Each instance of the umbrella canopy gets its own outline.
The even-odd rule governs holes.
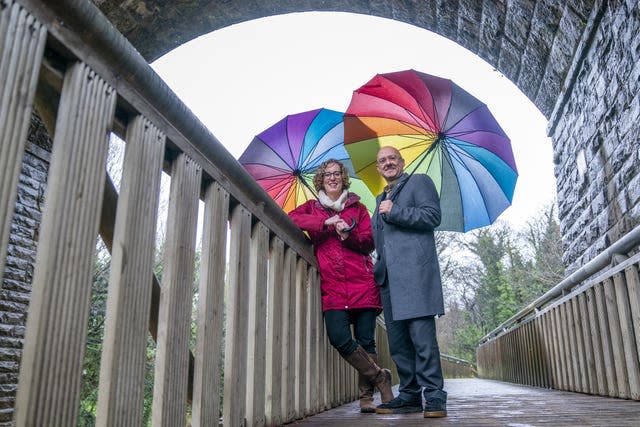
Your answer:
[[[243,153],[238,160],[263,188],[287,213],[317,195],[313,185],[313,177],[318,167],[326,160],[333,159],[340,160],[349,171],[351,184],[350,190],[358,194],[371,213],[375,205],[375,199],[367,187],[356,174],[344,146],[344,136],[343,113],[326,109],[318,109],[287,116],[256,136]]]
[[[426,173],[432,178],[439,193],[443,219],[438,230],[467,231],[491,224],[511,204],[516,181],[518,176],[510,141],[484,103],[469,94],[450,80],[411,70],[383,74],[379,74],[354,92],[344,119],[346,148],[350,155],[356,171],[374,194],[380,194],[386,184],[376,171],[376,157],[379,147],[390,146],[397,148],[405,160],[405,171],[409,173]]]

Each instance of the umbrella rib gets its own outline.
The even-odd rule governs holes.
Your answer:
[[[405,136],[405,138],[415,139],[416,141],[415,143],[409,144],[405,147],[402,148],[402,150],[415,147],[427,142],[427,138],[425,138],[426,134],[422,133],[418,136],[408,135]],[[366,168],[376,164],[376,160],[375,159],[361,167],[357,172],[359,172]],[[402,122],[400,123],[404,123],[406,122]],[[435,143],[431,145],[435,145]]]
[[[289,167],[291,167],[283,156],[270,145],[258,136],[255,137],[273,153],[277,157],[286,165]],[[286,170],[281,168],[276,167],[271,163],[262,163],[254,161],[247,163],[243,163],[248,165],[251,164],[261,165],[280,170]],[[293,154],[291,151],[290,143],[286,145],[289,147],[289,153],[291,154],[291,158],[293,158]],[[289,169],[292,171],[294,168]]]
[[[471,171],[467,166],[461,159],[463,155],[470,159],[477,160],[472,156],[467,153],[463,150],[459,150],[463,152],[461,153],[458,151],[453,150],[453,153],[459,158],[463,168],[468,171],[477,188],[480,189],[479,182]],[[487,208],[487,204],[484,195],[482,198],[482,202],[486,213],[489,214],[489,212]],[[491,222],[494,219],[489,218]],[[500,185],[497,186],[500,187]]]
[[[306,159],[309,159],[314,160],[322,156],[336,147],[340,146],[339,145],[345,143],[342,141],[338,141],[338,142],[332,145],[320,153],[316,153],[318,146],[319,145],[315,145],[313,149],[305,159],[305,165],[306,163]],[[342,159],[336,159],[339,160],[344,160]]]
[[[419,129],[424,129],[424,127],[419,125],[418,116],[412,112],[406,107],[388,99],[384,98],[384,100],[404,110],[408,113],[408,115],[416,120],[416,126],[419,126]],[[418,103],[416,99],[416,103],[422,114],[425,118],[429,117],[427,113],[419,102]],[[404,94],[405,93],[413,99],[416,98],[412,95],[403,87],[394,82],[395,85],[403,90]],[[432,125],[438,129],[435,129],[436,133],[439,133],[440,131],[438,122],[432,123]],[[437,113],[435,106],[432,101],[433,112]],[[435,117],[436,121],[439,117]],[[428,121],[424,122],[428,124]]]

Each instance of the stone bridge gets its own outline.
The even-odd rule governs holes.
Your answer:
[[[637,95],[640,76],[640,8],[637,1],[609,0],[440,0],[434,1],[412,0],[333,0],[205,1],[177,2],[161,0],[93,0],[96,4],[149,62],[196,37],[233,24],[273,15],[309,11],[334,11],[364,14],[397,20],[434,32],[455,42],[481,57],[510,79],[539,109],[549,121],[548,132],[553,142],[557,195],[565,251],[563,260],[569,271],[576,269],[640,223],[640,182],[637,137],[639,133],[640,100]]]
[[[66,161],[68,155],[104,160],[104,145],[88,131],[76,138],[70,132],[103,129],[143,145],[162,140],[155,162],[168,161],[175,188],[187,188],[194,207],[204,186],[212,233],[205,233],[212,248],[203,268],[212,279],[202,281],[201,302],[208,326],[220,321],[224,300],[212,291],[222,289],[226,262],[234,295],[228,309],[234,320],[227,323],[225,349],[226,395],[244,394],[247,349],[246,330],[260,328],[264,335],[252,342],[252,360],[260,360],[268,345],[274,374],[268,377],[254,365],[249,371],[259,382],[270,377],[273,389],[282,388],[283,404],[271,405],[288,420],[337,404],[357,390],[338,387],[345,371],[327,351],[317,309],[317,275],[310,248],[286,217],[237,163],[150,70],[147,64],[85,0],[18,0],[48,28],[38,30],[28,14],[18,14],[14,0],[0,0],[0,74],[34,79],[28,91],[16,79],[2,78],[9,102],[0,103],[0,130],[25,129],[2,139],[1,149],[19,147],[12,155],[2,150],[3,170],[15,170],[7,187],[0,186],[5,225],[10,207],[16,202],[0,298],[0,426],[12,413],[15,392],[22,392],[22,402],[67,414],[72,420],[82,373],[77,363],[83,353],[89,288],[95,233],[82,231],[101,221],[99,233],[108,247],[116,237],[145,251],[144,230],[114,230],[114,220],[155,215],[153,209],[126,209],[148,198],[119,194],[111,185],[99,186],[104,164]],[[640,399],[640,253],[624,261],[613,255],[637,252],[640,217],[640,167],[638,143],[640,61],[640,5],[638,0],[549,0],[327,1],[313,0],[128,1],[93,0],[149,62],[199,35],[239,22],[276,14],[309,11],[341,11],[387,17],[436,32],[475,52],[514,82],[549,119],[548,132],[553,141],[558,200],[568,277],[551,290],[556,301],[543,297],[525,309],[533,315],[517,317],[511,330],[492,333],[479,349],[483,377],[634,400]],[[160,285],[154,276],[151,294],[145,279],[129,281],[140,286],[121,286],[135,294],[110,309],[111,323],[137,311],[138,304],[128,304],[134,296],[151,316],[137,316],[137,328],[127,330],[127,345],[107,341],[104,355],[123,354],[159,335],[157,372],[172,376],[174,383],[157,382],[160,409],[166,397],[192,398],[193,408],[205,407],[218,420],[217,402],[200,386],[187,387],[187,382],[207,375],[188,372],[191,359],[169,360],[176,342],[186,350],[189,333],[158,334],[158,325],[174,325],[173,318],[190,319],[192,298],[173,305],[170,294],[163,299],[172,310],[160,310]],[[193,259],[167,255],[168,273],[162,289],[192,288]],[[216,372],[222,358],[206,349],[220,347],[219,335],[209,333],[194,351],[195,372],[211,359],[207,372]],[[197,209],[179,210],[172,217],[170,230],[194,224]],[[31,74],[16,72],[5,54],[27,61],[44,59],[42,68],[32,66]],[[100,97],[87,96],[88,107],[67,112],[85,100],[79,88],[94,88],[106,82],[118,91],[99,91]],[[159,164],[143,177],[131,174],[129,185],[144,192],[153,187],[142,180],[160,176]],[[110,363],[104,378],[136,386],[120,365]],[[258,290],[252,300],[270,302],[260,315],[244,306],[249,285]],[[227,425],[242,417],[243,398],[225,405]],[[178,232],[169,244],[194,250],[194,236]],[[37,107],[26,144],[24,138],[31,110],[29,96]],[[231,254],[216,258],[227,242],[226,225],[230,225]],[[307,377],[326,380],[325,387],[311,388]],[[128,267],[133,274],[147,274],[149,265]],[[309,349],[307,360],[294,358],[302,346]],[[126,245],[115,245],[115,260],[122,258]],[[58,137],[54,146],[39,119]],[[36,413],[23,404],[19,416],[29,417]],[[25,376],[18,391],[18,371],[22,363]],[[57,262],[54,254],[77,254]],[[3,225],[0,249],[8,244]],[[116,387],[101,390],[121,397]],[[47,174],[60,178],[51,180],[45,195]],[[618,262],[601,274],[612,257]],[[96,179],[74,179],[86,172]],[[596,279],[572,288],[598,272]],[[251,273],[267,267],[270,275]],[[126,282],[116,274],[114,287]],[[273,324],[264,329],[262,319],[271,319]],[[92,187],[76,192],[76,183]],[[33,24],[12,27],[22,19]],[[197,174],[186,173],[188,167],[199,168]],[[16,199],[13,189],[21,171]],[[24,327],[28,308],[31,326]],[[215,380],[204,384],[217,391]],[[145,168],[133,161],[132,170]],[[274,249],[267,250],[270,235]],[[261,401],[250,408],[264,408]]]

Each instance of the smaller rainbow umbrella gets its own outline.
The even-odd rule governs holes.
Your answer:
[[[344,145],[344,136],[343,113],[322,108],[287,116],[256,136],[243,153],[238,160],[262,187],[287,213],[317,195],[313,185],[313,177],[318,167],[325,161],[331,159],[340,160],[349,171],[351,184],[349,190],[359,195],[363,204],[372,212],[375,207],[375,198],[355,173],[353,166]]]

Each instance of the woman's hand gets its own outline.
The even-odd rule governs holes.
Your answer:
[[[335,227],[337,223],[341,222],[340,221],[344,222],[337,214],[333,216],[328,218],[324,221],[324,225],[328,227],[333,225]]]
[[[346,229],[349,228],[349,224],[348,224],[342,219],[340,219],[335,225],[335,227],[338,232],[342,232]]]
[[[341,240],[345,240],[349,236],[350,228],[349,224],[348,224],[342,219],[340,219],[335,225],[335,229]]]

